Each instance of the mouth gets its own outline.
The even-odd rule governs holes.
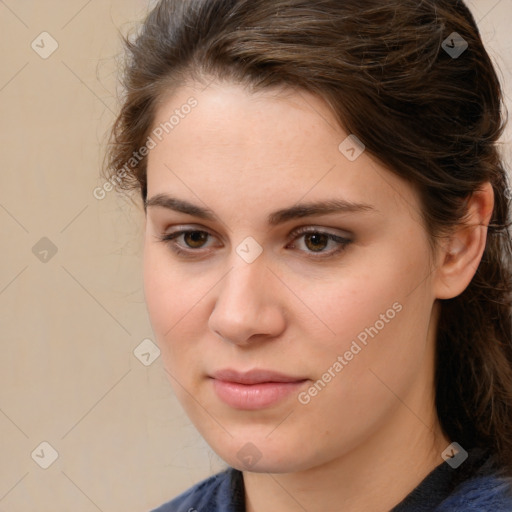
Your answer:
[[[263,370],[257,369],[246,372],[239,372],[230,368],[213,373],[210,377],[215,391],[219,399],[232,408],[243,410],[255,410],[267,408],[275,405],[299,390],[309,379],[287,375],[269,370]]]

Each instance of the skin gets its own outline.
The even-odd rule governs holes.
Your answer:
[[[155,126],[166,120],[193,95],[199,104],[148,155],[148,199],[163,193],[213,211],[219,220],[208,220],[155,205],[147,208],[144,245],[144,285],[148,312],[170,382],[185,411],[209,444],[228,464],[243,471],[248,512],[316,510],[388,511],[409,493],[432,469],[442,462],[441,453],[452,442],[442,433],[434,406],[433,372],[437,299],[457,296],[472,279],[485,245],[486,224],[492,211],[492,189],[487,185],[469,202],[472,228],[458,229],[432,254],[415,191],[365,151],[352,163],[337,148],[348,135],[336,122],[327,105],[315,95],[287,89],[253,93],[235,84],[214,82],[209,86],[189,83],[163,99],[155,117]],[[233,368],[241,371],[264,368],[307,379],[300,391],[307,391],[349,349],[353,340],[397,303],[403,307],[325,387],[305,405],[299,402],[296,392],[271,407],[251,412],[232,408],[219,399],[208,376],[218,369]],[[275,226],[267,224],[268,214],[300,203],[340,199],[370,206],[366,210],[294,218]],[[338,252],[336,242],[320,244],[320,254],[314,251],[324,239],[292,234],[302,226],[348,238],[352,241]],[[253,237],[264,251],[251,263],[245,262],[235,249],[248,237]],[[158,237],[184,228],[209,233],[206,239],[181,237],[165,242]],[[238,455],[251,442],[260,458],[248,468]],[[195,254],[191,256],[177,255],[172,249],[176,245]]]

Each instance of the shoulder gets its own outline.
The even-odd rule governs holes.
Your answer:
[[[227,470],[212,476],[200,482],[170,501],[153,510],[152,512],[238,512],[243,511],[242,505],[244,502],[243,479],[241,472],[229,467]]]
[[[494,475],[485,475],[476,477],[468,480],[458,486],[451,495],[442,502],[435,510],[435,512],[453,512],[457,511],[472,512],[490,511],[497,512],[512,512],[512,479],[507,478]]]

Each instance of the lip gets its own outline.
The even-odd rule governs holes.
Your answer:
[[[266,408],[276,404],[300,388],[308,379],[300,377],[291,376],[269,370],[256,369],[246,372],[241,372],[230,369],[216,371],[211,377],[216,394],[221,400],[232,408],[244,410],[254,410]]]

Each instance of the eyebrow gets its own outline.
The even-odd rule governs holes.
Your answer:
[[[377,212],[376,208],[368,204],[351,202],[341,199],[332,199],[316,202],[309,202],[297,204],[290,207],[278,210],[268,215],[267,219],[267,223],[272,226],[278,225],[294,219],[306,217],[342,213]],[[187,201],[164,194],[158,194],[145,201],[145,208],[154,207],[161,207],[211,221],[221,221],[210,208],[195,205]]]

